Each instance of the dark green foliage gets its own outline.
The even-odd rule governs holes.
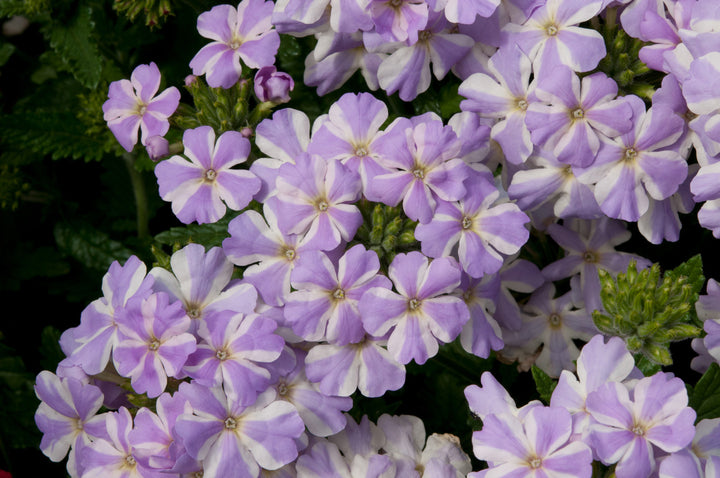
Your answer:
[[[531,372],[541,399],[545,404],[549,404],[553,392],[558,382],[552,378],[541,369],[534,365],[532,365]]]
[[[192,224],[182,227],[174,227],[155,236],[155,241],[163,245],[168,245],[180,248],[190,243],[200,243],[206,246],[206,248],[221,246],[224,239],[229,237],[228,228],[229,222],[239,213],[231,211],[228,211],[225,216],[216,223],[204,224]]]
[[[88,223],[78,222],[62,222],[55,225],[54,235],[58,246],[61,251],[78,261],[86,267],[100,271],[106,271],[113,261],[124,263],[133,253],[120,242],[110,239],[109,235],[97,229]]]
[[[716,418],[720,417],[720,367],[717,363],[713,363],[691,390],[689,394],[689,404],[697,413],[697,421],[704,419]]]

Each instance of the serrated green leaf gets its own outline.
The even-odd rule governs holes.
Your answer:
[[[697,420],[720,417],[720,367],[717,363],[713,363],[698,381],[689,397],[689,406],[693,408],[697,414]]]
[[[112,239],[106,234],[85,223],[73,224],[66,222],[61,222],[55,225],[54,234],[56,242],[61,251],[71,256],[90,269],[105,271],[116,260],[122,262],[134,254],[120,242]]]
[[[557,382],[541,369],[534,365],[531,367],[531,372],[536,385],[536,388],[543,402],[549,404],[553,392],[557,384]]]
[[[155,236],[155,240],[161,244],[168,245],[180,244],[182,246],[191,243],[202,243],[206,248],[217,247],[221,246],[224,239],[230,236],[228,229],[228,223],[240,213],[235,212],[229,213],[216,223],[197,225],[199,224],[192,224],[185,227],[178,227],[172,228]]]
[[[74,77],[82,84],[88,88],[93,89],[98,85],[102,73],[103,59],[99,54],[97,45],[93,36],[94,24],[91,15],[91,7],[79,8],[76,16],[67,24],[54,23],[48,26],[50,45],[60,57],[68,66]]]
[[[641,354],[634,355],[636,367],[642,372],[644,376],[651,376],[660,371],[661,371],[662,367],[660,364],[654,362],[645,356]]]

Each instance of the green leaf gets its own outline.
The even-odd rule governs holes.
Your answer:
[[[67,222],[60,222],[55,226],[54,233],[56,242],[61,251],[71,256],[90,269],[106,271],[113,261],[117,260],[122,262],[134,254],[120,242],[112,239],[106,234],[85,223],[74,224]]]
[[[662,367],[660,364],[654,362],[647,357],[642,354],[636,354],[634,357],[637,368],[642,372],[644,376],[651,376],[660,371],[661,371]]]
[[[697,420],[715,418],[720,417],[720,366],[714,362],[698,381],[689,397],[689,406],[693,408],[697,413]]]
[[[172,228],[155,236],[155,240],[161,244],[166,245],[171,245],[179,244],[182,246],[192,243],[202,243],[206,248],[217,247],[221,246],[224,239],[230,236],[228,232],[228,223],[239,213],[229,213],[216,223],[197,225],[199,224],[192,224],[185,227],[178,227]]]
[[[42,368],[48,370],[54,370],[59,362],[60,362],[65,358],[65,354],[63,353],[59,343],[61,335],[61,331],[52,326],[48,325],[42,330],[40,339],[41,341],[40,352],[42,356],[41,365]]]
[[[76,16],[67,24],[54,23],[48,27],[50,45],[65,63],[78,81],[88,88],[93,89],[97,86],[102,73],[103,59],[99,54],[97,45],[93,37],[94,23],[91,17],[91,7],[79,8]]]
[[[549,404],[553,392],[557,384],[557,382],[537,366],[533,365],[531,369],[531,372],[536,385],[536,388],[543,402]]]
[[[0,46],[0,67],[6,64],[12,54],[16,50],[15,46],[9,43],[3,43]]]

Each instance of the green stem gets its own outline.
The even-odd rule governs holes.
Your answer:
[[[142,176],[135,168],[134,164],[136,159],[135,155],[131,153],[124,153],[123,158],[130,177],[136,205],[137,227],[138,238],[145,238],[149,237],[149,217],[146,193]]]

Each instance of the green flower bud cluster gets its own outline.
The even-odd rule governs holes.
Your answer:
[[[606,312],[594,311],[593,318],[596,325],[601,332],[607,335],[619,336],[624,339],[631,353],[637,354],[656,365],[669,365],[673,363],[669,349],[670,343],[700,336],[702,329],[695,313],[695,304],[704,281],[700,256],[696,256],[672,271],[667,271],[661,279],[660,266],[656,263],[648,269],[638,271],[634,260],[629,266],[627,272],[614,278],[607,271],[599,270],[602,287],[600,295]]]
[[[599,28],[605,42],[607,53],[606,57],[601,60],[598,69],[606,74],[617,82],[620,95],[634,94],[646,100],[650,100],[655,90],[659,85],[662,78],[650,70],[639,58],[639,50],[648,43],[631,37],[620,28],[616,20],[616,9],[607,9],[605,21]]]
[[[114,7],[116,11],[125,15],[130,21],[134,21],[137,16],[141,13],[145,16],[145,25],[152,28],[161,24],[172,12],[170,0],[115,0]]]
[[[356,235],[356,242],[364,244],[367,248],[376,251],[383,265],[388,266],[396,254],[402,252],[406,252],[417,248],[417,242],[414,236],[414,230],[417,223],[407,218],[399,207],[392,207],[372,202],[362,199],[358,205],[363,215],[364,221]]]

